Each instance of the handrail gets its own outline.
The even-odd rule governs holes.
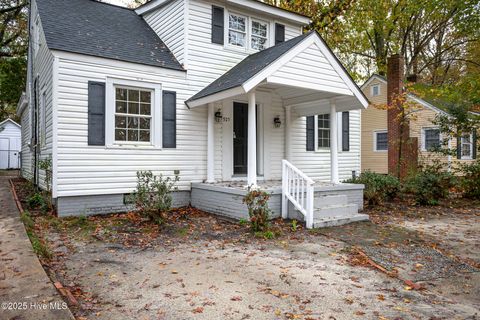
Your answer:
[[[302,213],[305,217],[306,225],[308,229],[313,228],[313,218],[314,196],[314,181],[286,160],[282,160],[282,217],[287,219],[288,213],[288,201],[292,202],[296,209]]]

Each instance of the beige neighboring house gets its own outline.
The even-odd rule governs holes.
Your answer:
[[[384,174],[388,174],[388,149],[387,110],[375,106],[386,106],[387,102],[387,79],[381,75],[373,74],[361,87],[363,92],[370,102],[370,107],[362,111],[361,136],[361,171],[371,171]],[[411,118],[410,125],[410,137],[418,138],[419,152],[419,163],[425,162],[435,158],[439,158],[446,162],[450,168],[459,163],[467,163],[473,161],[476,157],[476,151],[475,140],[472,133],[461,138],[461,147],[457,149],[457,156],[442,156],[437,153],[429,152],[431,148],[439,144],[441,140],[441,135],[437,127],[432,122],[438,114],[443,114],[448,115],[445,111],[412,94],[407,94],[407,98],[410,102],[414,102],[418,107]],[[457,147],[457,141],[452,140],[449,145],[453,148]]]

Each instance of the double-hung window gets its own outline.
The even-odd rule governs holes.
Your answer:
[[[424,139],[423,143],[425,152],[426,151],[432,151],[440,147],[440,130],[435,128],[427,128],[429,129],[424,129]]]
[[[129,87],[115,86],[115,135],[114,139],[118,142],[144,142],[149,143],[151,142],[152,114],[152,90],[147,89],[127,88]]]
[[[328,114],[321,114],[323,115],[318,115],[318,148],[330,148],[330,115]]]
[[[378,131],[373,134],[375,134],[375,138],[374,151],[387,151],[388,149],[388,132],[386,131]]]
[[[267,47],[268,37],[268,25],[266,22],[262,22],[254,19],[252,19],[251,28],[251,49],[258,50],[262,50],[266,48]]]
[[[235,14],[229,14],[228,33],[228,43],[231,45],[241,47],[246,47],[247,33],[247,18],[243,16]]]
[[[376,96],[380,95],[380,87],[377,83],[376,85],[372,85],[371,90],[371,94],[372,96]]]
[[[464,134],[461,138],[461,159],[472,159],[473,157],[473,139],[472,134]]]

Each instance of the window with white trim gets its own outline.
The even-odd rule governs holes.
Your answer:
[[[464,134],[461,138],[461,159],[472,159],[473,155],[473,139],[472,134]]]
[[[328,114],[317,115],[317,121],[318,143],[318,148],[330,148],[330,115]]]
[[[380,85],[376,84],[377,85],[372,85],[371,90],[371,94],[372,96],[376,96],[380,95]]]
[[[262,50],[266,48],[267,48],[268,38],[268,23],[253,19],[252,18],[251,29],[251,49],[258,50]]]
[[[119,86],[115,86],[115,133],[114,138],[116,142],[151,142],[152,104],[152,90],[144,89],[131,88]]]
[[[424,128],[423,131],[423,150],[426,151],[432,151],[439,148],[440,146],[440,130],[437,128]]]
[[[375,136],[374,151],[388,151],[388,132],[386,131],[376,131],[374,134]]]
[[[228,32],[228,43],[231,45],[241,47],[246,47],[247,33],[247,18],[243,16],[235,14],[229,13]]]

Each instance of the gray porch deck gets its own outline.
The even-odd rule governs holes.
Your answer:
[[[369,218],[365,215],[357,213],[363,209],[363,192],[364,186],[356,184],[333,184],[328,182],[316,181],[314,187],[314,206],[318,212],[317,219],[317,227],[342,224],[354,221],[365,220]],[[207,183],[192,183],[191,200],[192,206],[211,213],[235,219],[248,219],[248,211],[246,206],[243,202],[243,197],[247,194],[246,181],[228,181],[211,184]],[[276,218],[281,216],[282,196],[282,182],[279,180],[265,180],[257,183],[260,188],[270,193],[269,207],[272,211],[272,218]],[[292,219],[303,220],[303,215],[295,209],[290,202],[288,210],[288,217]]]

